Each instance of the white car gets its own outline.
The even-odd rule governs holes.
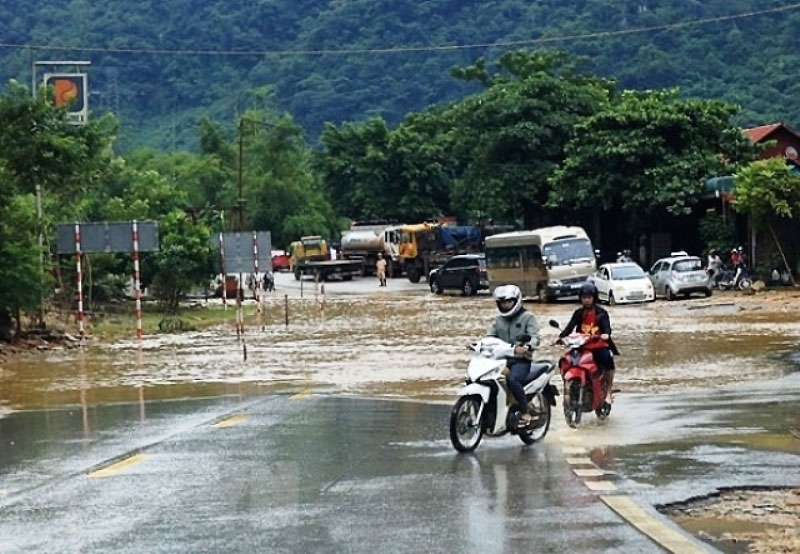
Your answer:
[[[635,263],[609,263],[603,265],[587,279],[597,287],[599,299],[612,305],[620,303],[647,302],[655,300],[655,294],[653,285],[647,275],[641,267]]]

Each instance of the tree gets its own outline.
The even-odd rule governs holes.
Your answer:
[[[790,172],[782,158],[771,158],[771,159],[755,161],[741,169],[735,176],[733,191],[733,206],[736,211],[747,214],[751,219],[751,223],[756,230],[768,229],[788,268],[787,261],[774,229],[773,222],[776,218],[800,218],[800,175]]]
[[[0,326],[7,325],[13,314],[20,329],[22,313],[39,309],[48,282],[49,260],[41,261],[42,252],[38,245],[38,236],[41,231],[50,244],[52,237],[48,223],[54,221],[75,220],[79,215],[81,195],[98,184],[108,168],[115,126],[113,118],[104,118],[84,126],[75,126],[67,123],[64,109],[53,107],[44,93],[34,100],[24,86],[12,81],[0,96],[0,211],[0,274],[4,285],[0,297]],[[36,216],[34,193],[40,187],[45,198],[45,217],[41,222]]]
[[[483,62],[455,71],[455,76],[483,83],[488,89],[453,106],[451,115],[453,155],[461,164],[452,192],[456,205],[463,209],[478,210],[500,220],[522,219],[528,228],[536,225],[550,194],[548,180],[565,158],[564,149],[574,126],[584,118],[591,116],[607,104],[615,86],[611,81],[579,73],[576,63],[560,52],[519,52],[508,53],[500,58],[496,74],[490,75]]]
[[[40,250],[37,243],[35,208],[33,195],[19,195],[6,197],[9,190],[7,174],[0,170],[0,195],[6,198],[0,202],[0,281],[3,285],[0,289],[0,340],[9,341],[12,336],[12,316],[15,321],[17,335],[21,330],[23,312],[37,309],[46,284],[41,268]]]
[[[160,223],[160,249],[153,257],[155,272],[153,283],[156,295],[169,312],[176,312],[180,301],[191,288],[208,284],[208,276],[213,273],[212,254],[209,229],[201,222],[196,224],[183,212],[175,210],[164,217]]]
[[[677,89],[664,91],[626,92],[599,112],[576,124],[566,150],[567,157],[562,167],[552,178],[553,188],[549,204],[566,208],[593,208],[623,211],[638,219],[640,225],[655,213],[687,214],[704,189],[706,180],[712,176],[730,174],[737,165],[755,159],[757,150],[731,121],[737,109],[723,102],[680,99]]]

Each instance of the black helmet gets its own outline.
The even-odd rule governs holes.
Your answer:
[[[599,301],[598,300],[598,289],[594,284],[590,282],[583,283],[580,288],[579,297],[580,298],[587,296],[592,296],[595,302]]]

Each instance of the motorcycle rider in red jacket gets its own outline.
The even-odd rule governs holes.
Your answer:
[[[594,284],[587,282],[581,286],[579,294],[581,307],[574,312],[568,324],[560,334],[558,338],[562,338],[574,332],[595,336],[597,340],[587,343],[586,348],[591,350],[596,364],[603,370],[606,381],[606,401],[609,405],[613,403],[612,388],[615,370],[614,355],[620,355],[611,337],[611,331],[610,318],[608,312],[598,305],[598,290]]]

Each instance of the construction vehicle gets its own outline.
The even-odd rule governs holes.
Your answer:
[[[401,276],[403,267],[399,255],[399,226],[390,226],[377,225],[373,226],[355,226],[341,234],[340,252],[343,258],[354,260],[362,260],[364,264],[364,275],[374,275],[376,271],[376,265],[378,254],[382,254],[387,263],[387,275],[391,277]]]
[[[342,280],[350,280],[354,276],[364,275],[364,260],[331,259],[330,251],[325,240],[319,236],[306,236],[297,241],[292,242],[290,246],[290,270],[294,275],[296,280],[300,280],[303,275],[310,275],[320,281],[325,281],[332,277],[336,277]]]
[[[420,224],[402,226],[400,230],[399,255],[408,279],[413,283],[418,283],[423,276],[427,277],[431,269],[437,267],[454,255],[479,252],[481,248],[482,235],[479,226],[444,226],[438,223],[422,223]]]

